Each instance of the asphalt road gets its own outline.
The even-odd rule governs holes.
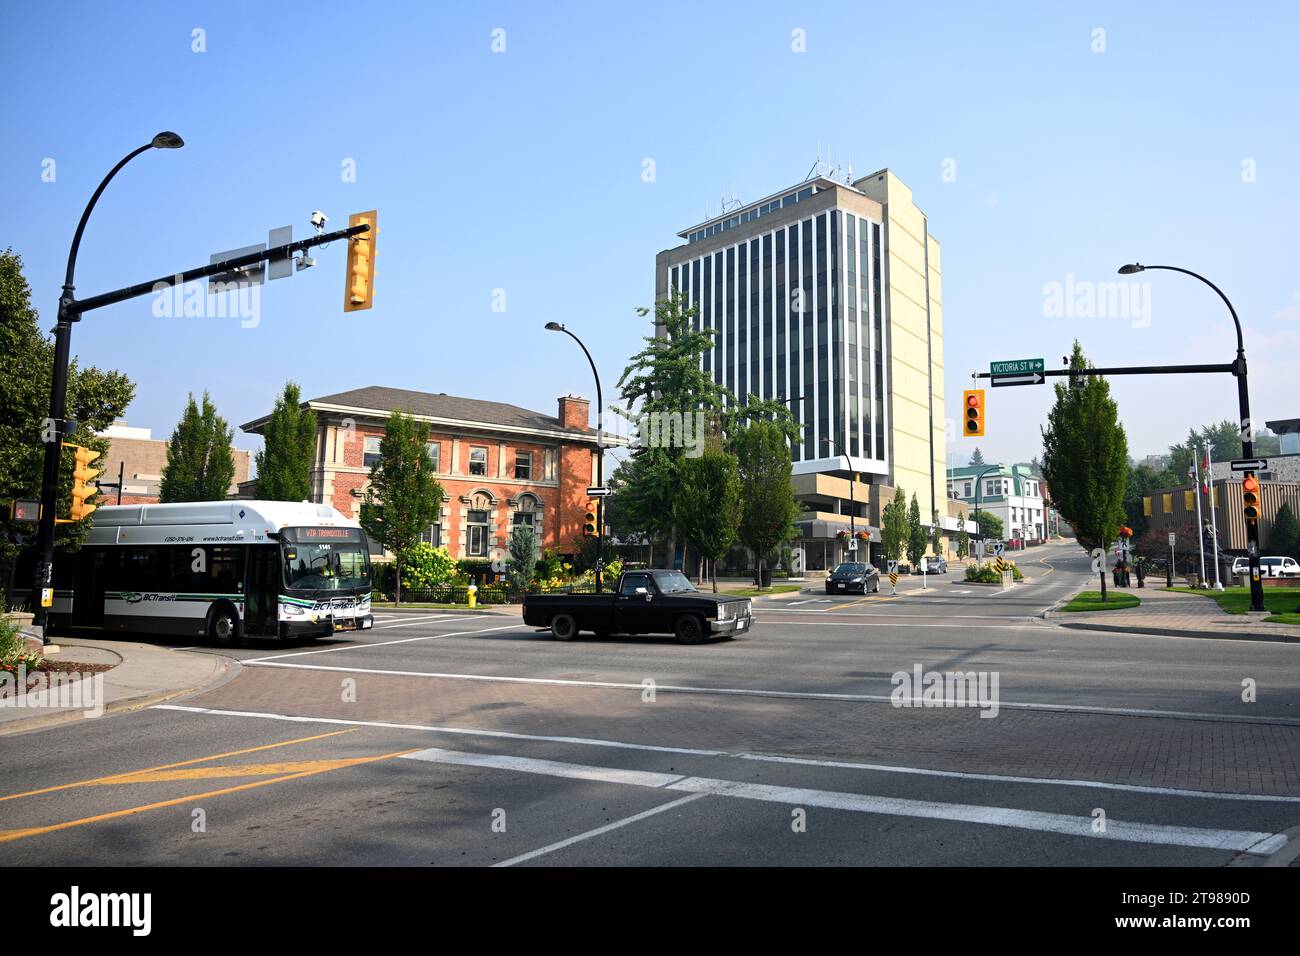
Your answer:
[[[1286,861],[1300,825],[1300,646],[1237,641],[1170,638],[1064,630],[1040,619],[1041,611],[1086,584],[1086,561],[1076,547],[1060,545],[1017,556],[1031,581],[1006,591],[954,583],[943,576],[901,580],[899,596],[800,596],[756,604],[756,628],[742,639],[687,647],[666,638],[589,638],[563,644],[508,617],[391,611],[357,638],[240,649],[243,670],[231,681],[183,702],[1,739],[0,865],[82,864],[943,865],[1251,865]],[[894,674],[982,674],[985,694],[963,706],[927,706],[922,693],[896,707]],[[1256,682],[1257,701],[1242,702],[1242,681]]]

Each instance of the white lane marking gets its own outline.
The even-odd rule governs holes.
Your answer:
[[[470,674],[446,672],[432,672],[307,664],[282,663],[277,659],[253,659],[240,662],[245,665],[395,676],[474,681],[643,691],[646,687],[642,683]],[[1171,718],[1300,726],[1300,718],[1252,716],[1133,708],[999,701],[998,706],[1002,709],[1142,717]],[[743,696],[873,703],[895,703],[894,695],[850,694],[755,688],[728,688],[687,685],[655,684],[656,691],[694,694]],[[922,698],[899,697],[897,703],[922,705]],[[417,638],[412,640],[427,640],[436,638]],[[337,648],[344,651],[357,648]],[[442,636],[461,636],[456,633]],[[461,634],[484,633],[474,631]]]
[[[792,606],[805,604],[812,603],[814,599],[808,599],[802,600],[789,602],[789,606]]]
[[[375,629],[387,629],[405,627],[432,622],[436,620],[440,620],[457,616],[458,615],[441,614],[425,617],[409,618],[405,619],[403,623],[397,624],[385,624]]]
[[[287,653],[264,658],[250,659],[241,661],[242,664],[254,664],[264,666],[280,666],[284,667],[297,666],[306,668],[313,665],[272,664],[283,658],[313,655],[333,652],[363,650],[371,648],[475,634],[516,628],[520,625],[508,625],[467,631],[453,632],[380,642],[356,644],[339,647]],[[323,667],[319,669],[331,669]]]
[[[504,755],[475,754],[432,748],[396,758],[445,764],[476,767],[606,783],[640,786],[798,806],[810,806],[846,811],[997,826],[1114,841],[1225,850],[1267,855],[1286,842],[1285,834],[1266,832],[1178,826],[1108,819],[1104,833],[1093,832],[1094,818],[1013,808],[919,800],[677,775],[641,772]]]
[[[844,769],[1035,785],[1091,788],[1158,795],[1245,802],[1300,803],[1300,796],[1229,793],[1062,778],[1038,778],[826,760],[647,744],[604,739],[530,734],[507,731],[323,717],[295,716],[261,712],[219,710],[186,705],[159,704],[150,708],[185,712],[211,716],[242,717],[294,722],[409,730],[474,737],[484,737],[544,743],[555,743],[703,757],[721,757],[773,763],[787,763],[834,769]]]
[[[493,867],[507,867],[546,855],[575,844],[640,821],[663,812],[668,811],[702,798],[709,795],[704,793],[694,793],[688,796],[668,802],[637,814],[585,832],[563,840],[494,864]]]

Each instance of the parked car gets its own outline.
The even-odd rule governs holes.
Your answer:
[[[1261,577],[1280,578],[1300,577],[1300,565],[1294,558],[1278,556],[1268,556],[1260,558]]]
[[[752,628],[752,606],[750,600],[699,592],[681,571],[657,569],[623,572],[613,592],[598,594],[525,595],[522,612],[524,624],[550,629],[555,640],[570,641],[586,630],[600,637],[611,635],[675,634],[681,644],[698,644],[710,636],[734,637]]]
[[[879,571],[871,565],[857,562],[848,562],[838,565],[827,577],[825,583],[826,594],[857,592],[864,594],[869,591],[876,594],[879,590],[880,580]]]
[[[1249,559],[1246,557],[1238,557],[1233,560],[1231,570],[1231,574],[1234,578],[1239,575],[1249,575]]]
[[[924,559],[926,563],[926,570],[928,574],[946,574],[948,571],[948,564],[945,558],[941,556],[929,556]]]

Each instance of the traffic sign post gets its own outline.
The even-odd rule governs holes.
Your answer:
[[[899,562],[896,560],[890,560],[887,564],[889,577],[891,582],[892,593],[896,595],[896,588],[898,577],[898,566]]]

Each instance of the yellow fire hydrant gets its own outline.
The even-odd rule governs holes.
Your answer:
[[[477,587],[471,584],[467,588],[468,607],[472,609],[476,607],[476,601]]]

